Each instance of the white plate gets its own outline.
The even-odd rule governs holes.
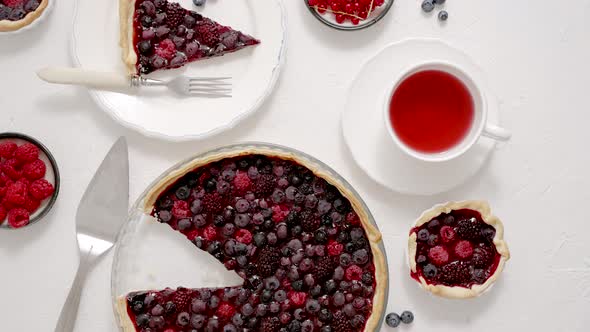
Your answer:
[[[100,107],[120,123],[145,135],[175,141],[180,141],[205,138],[231,128],[256,111],[273,89],[283,62],[285,47],[285,15],[282,0],[233,0],[229,1],[212,1],[197,10],[222,24],[231,26],[261,40],[261,44],[222,57],[195,62],[178,69],[158,73],[152,77],[169,78],[182,74],[193,76],[233,76],[233,97],[220,99],[192,98],[181,97],[171,92],[159,93],[153,90],[144,89],[135,96],[103,91],[90,90],[90,94]],[[78,0],[74,19],[71,50],[75,65],[89,69],[125,72],[119,43],[118,0]],[[180,1],[185,8],[194,9],[191,0]]]
[[[46,17],[50,14],[50,13],[53,9],[55,0],[49,0],[47,6],[41,15],[41,16],[36,19],[30,24],[20,29],[14,31],[10,31],[0,32],[0,36],[5,35],[14,35],[26,32],[34,28],[47,18]]]
[[[463,183],[478,171],[488,159],[496,144],[494,140],[481,137],[474,147],[462,156],[448,162],[428,163],[410,157],[395,145],[388,135],[383,118],[383,103],[388,90],[393,84],[392,80],[401,72],[413,64],[427,61],[444,60],[459,64],[471,74],[477,82],[485,82],[484,76],[480,68],[464,53],[444,43],[434,39],[412,39],[388,45],[365,63],[351,85],[342,118],[343,135],[354,160],[373,180],[384,186],[400,193],[418,195],[431,195],[447,191]],[[488,87],[483,85],[482,90],[486,92],[489,100],[488,121],[499,125],[499,119],[497,99],[491,95]]]

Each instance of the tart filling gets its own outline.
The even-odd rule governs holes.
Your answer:
[[[507,246],[503,239],[503,225],[497,217],[491,215],[488,204],[480,201],[466,201],[464,202],[453,202],[437,206],[426,212],[419,218],[410,232],[408,247],[408,255],[411,271],[411,277],[420,283],[423,288],[437,295],[452,298],[466,298],[478,296],[485,291],[496,281],[503,269],[505,262],[511,257]]]
[[[210,331],[221,331],[227,326],[228,331],[278,331],[283,327],[304,331],[309,329],[341,332],[376,331],[382,313],[387,279],[384,257],[378,246],[381,236],[371,223],[362,203],[342,184],[329,174],[320,172],[312,162],[290,153],[264,148],[252,148],[247,151],[226,153],[193,162],[162,180],[148,195],[145,202],[145,211],[182,234],[198,248],[207,252],[244,279],[244,284],[237,287],[214,289],[191,289],[183,288],[134,292],[119,299],[118,308],[125,331],[141,331],[147,327],[155,331],[179,331],[185,328]]]
[[[259,44],[258,40],[241,32],[220,24],[195,12],[183,8],[177,3],[164,0],[120,0],[119,7],[121,39],[120,43],[123,53],[123,60],[130,74],[148,74],[156,70],[178,68],[190,62],[231,53],[248,46]]]
[[[47,7],[49,0],[0,0],[0,32],[15,31],[29,25],[41,16]]]

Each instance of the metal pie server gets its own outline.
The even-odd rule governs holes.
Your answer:
[[[80,252],[80,258],[78,270],[67,298],[63,307],[55,329],[56,332],[68,332],[73,331],[75,324],[83,286],[89,271],[98,260],[112,248],[119,230],[127,218],[128,212],[129,188],[129,173],[127,144],[125,139],[121,136],[113,146],[99,167],[85,192],[79,204],[76,217],[77,240]]]

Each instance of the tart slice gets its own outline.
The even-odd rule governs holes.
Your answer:
[[[120,42],[123,53],[123,60],[130,74],[148,74],[157,70],[164,69],[178,68],[188,63],[237,51],[248,46],[259,44],[258,40],[241,32],[220,24],[196,12],[185,9],[177,3],[164,0],[120,0],[120,22],[121,38]]]
[[[47,7],[50,0],[0,0],[0,32],[15,31],[29,25],[38,19],[43,13]]]
[[[292,153],[264,147],[254,146],[217,153],[195,160],[172,172],[150,190],[143,203],[145,211],[155,217],[157,221],[168,225],[171,231],[180,232],[199,249],[206,252],[243,278],[243,284],[237,287],[214,289],[192,289],[182,288],[133,292],[119,298],[117,307],[124,332],[148,331],[157,332],[182,331],[261,331],[265,332],[294,331],[373,332],[377,330],[384,308],[387,273],[384,255],[379,246],[381,235],[373,225],[363,203],[338,178],[319,169],[314,162]]]
[[[510,254],[507,246],[503,238],[503,226],[500,220],[491,214],[489,205],[482,201],[463,201],[438,205],[422,214],[410,232],[408,247],[408,259],[411,271],[411,276],[425,289],[436,295],[449,298],[469,298],[478,296],[490,288],[499,277]]]

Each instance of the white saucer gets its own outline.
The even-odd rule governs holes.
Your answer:
[[[147,136],[176,141],[202,139],[232,128],[257,110],[273,90],[284,60],[286,24],[282,0],[259,1],[255,0],[225,1],[211,1],[202,7],[195,7],[190,0],[177,0],[187,9],[196,9],[203,15],[251,35],[261,40],[261,44],[221,57],[195,62],[178,69],[159,72],[151,77],[168,79],[183,74],[190,76],[231,76],[233,88],[232,97],[216,99],[182,97],[171,92],[145,89],[133,95],[104,91],[90,90],[90,95],[103,110],[118,122]],[[94,1],[78,0],[72,34],[71,52],[76,65],[88,69],[106,71],[125,72],[119,45],[119,35],[118,0],[108,0]]]
[[[342,118],[343,135],[354,160],[372,179],[384,186],[400,193],[418,195],[431,195],[447,191],[461,184],[476,173],[484,164],[493,150],[496,143],[493,139],[481,137],[471,150],[456,159],[447,162],[433,163],[423,162],[408,156],[396,145],[388,135],[383,118],[383,105],[384,99],[399,72],[414,64],[425,61],[446,60],[459,64],[473,75],[477,82],[485,82],[484,76],[480,68],[464,53],[440,41],[433,39],[411,39],[388,45],[365,63],[351,84]],[[486,92],[489,101],[488,121],[493,124],[499,124],[498,100],[491,94],[487,85],[480,88]]]

